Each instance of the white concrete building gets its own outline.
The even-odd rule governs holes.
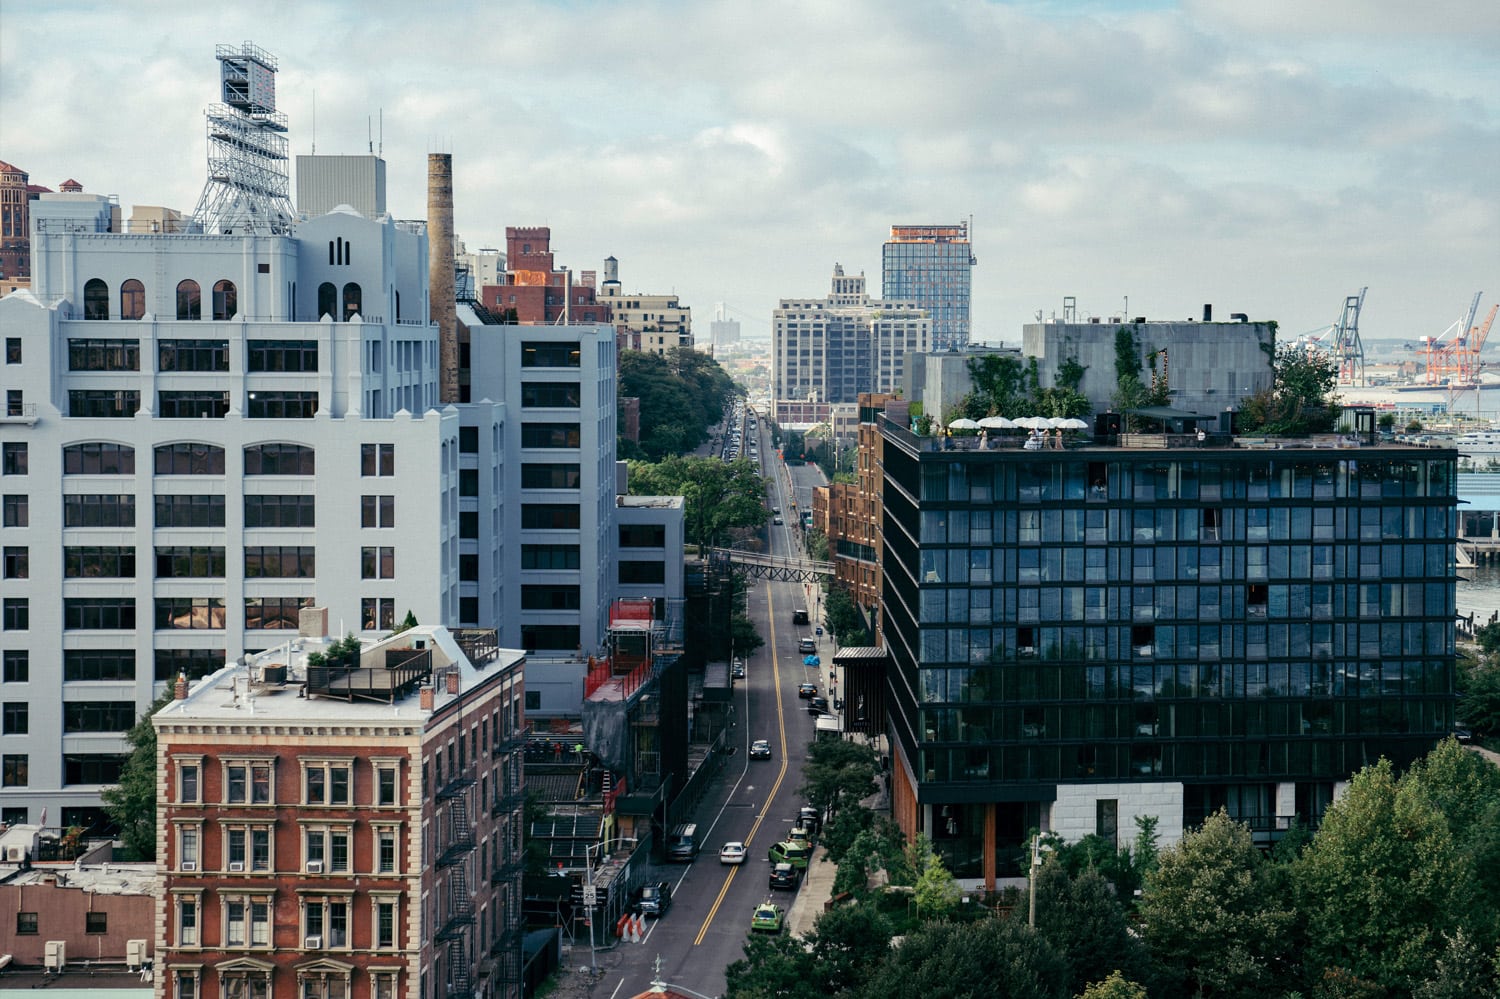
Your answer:
[[[33,289],[0,300],[0,331],[8,347],[0,375],[8,407],[0,422],[0,493],[4,496],[0,700],[7,706],[0,741],[4,817],[92,825],[101,786],[114,781],[126,747],[122,736],[164,682],[182,673],[196,677],[295,634],[299,609],[318,602],[338,632],[385,632],[410,609],[422,623],[458,624],[458,412],[437,407],[437,328],[428,323],[424,226],[337,212],[302,224],[295,236],[118,233],[107,230],[114,202],[93,196],[92,212],[75,197],[37,202],[33,210]]]
[[[830,295],[823,299],[782,299],[773,314],[772,418],[784,427],[805,428],[829,421],[831,403],[857,403],[860,392],[895,392],[902,384],[905,357],[911,353],[931,350],[932,323],[925,313],[909,303],[873,301],[867,295],[864,275],[846,276],[841,265],[835,265]]]

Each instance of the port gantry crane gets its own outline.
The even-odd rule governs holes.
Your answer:
[[[1358,329],[1358,322],[1367,288],[1363,287],[1357,295],[1346,296],[1339,318],[1335,322],[1300,336],[1297,341],[1307,350],[1315,350],[1326,354],[1336,363],[1338,370],[1338,385],[1347,387],[1362,386],[1366,384],[1364,352]]]
[[[1451,325],[1436,337],[1422,337],[1419,352],[1425,364],[1425,380],[1427,385],[1448,385],[1455,388],[1465,388],[1477,385],[1482,364],[1480,355],[1500,307],[1500,302],[1493,306],[1482,323],[1476,326],[1474,322],[1483,292],[1476,292],[1465,317]]]

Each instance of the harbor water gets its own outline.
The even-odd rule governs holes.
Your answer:
[[[1466,619],[1472,614],[1474,623],[1479,626],[1488,623],[1493,615],[1500,614],[1500,563],[1488,561],[1479,564],[1464,573],[1465,578],[1460,578],[1457,584],[1456,605],[1458,617]]]

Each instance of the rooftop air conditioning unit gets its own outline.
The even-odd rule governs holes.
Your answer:
[[[322,949],[323,943],[321,935],[307,936],[304,941],[304,949],[309,950],[313,950]]]
[[[316,874],[321,874],[324,870],[324,862],[320,860],[312,860],[307,862],[306,867],[307,873]]]
[[[148,942],[144,939],[132,939],[126,941],[126,962],[131,971],[139,970],[147,962],[147,950]]]
[[[44,961],[44,968],[48,971],[62,972],[66,963],[66,942],[61,940],[53,940],[45,942]]]
[[[245,865],[243,861],[235,861],[228,864],[228,868],[230,872],[243,872],[245,869]]]
[[[8,862],[13,863],[22,863],[26,859],[27,853],[27,849],[25,845],[21,844],[11,844],[6,846],[4,859]]]

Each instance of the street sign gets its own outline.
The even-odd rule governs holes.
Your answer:
[[[597,888],[593,885],[583,885],[583,904],[587,907],[593,907],[597,905]]]
[[[816,635],[821,636],[824,634],[823,627],[818,627],[814,630],[816,630]]]

